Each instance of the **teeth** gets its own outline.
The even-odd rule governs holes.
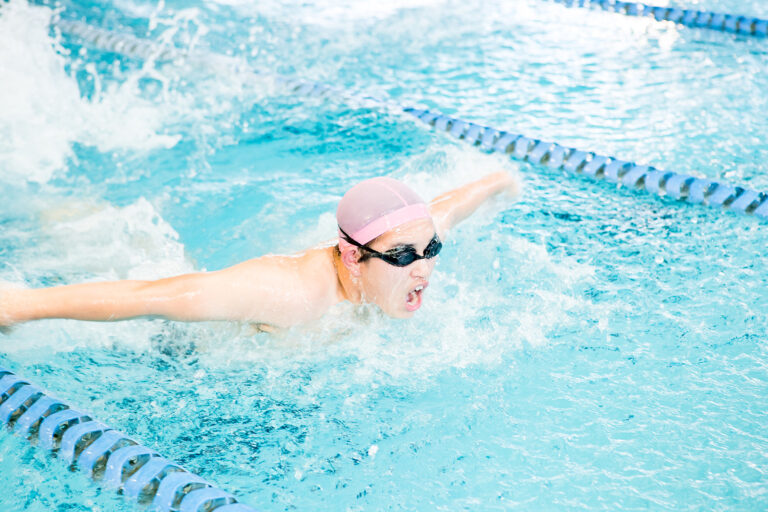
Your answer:
[[[418,286],[413,290],[417,292],[423,290],[423,286],[421,285],[419,286]]]

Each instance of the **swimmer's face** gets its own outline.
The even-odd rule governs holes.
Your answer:
[[[362,262],[360,268],[361,272],[360,276],[365,301],[377,304],[387,315],[398,318],[409,318],[421,307],[423,294],[435,265],[436,258],[420,259],[404,267],[394,266],[378,258],[371,257]],[[418,219],[402,225],[380,236],[368,245],[376,251],[384,252],[403,247],[412,246],[419,255],[423,255],[426,247],[432,240],[436,232],[432,219]]]

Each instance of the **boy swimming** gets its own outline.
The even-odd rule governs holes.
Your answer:
[[[186,322],[223,320],[255,323],[264,330],[289,327],[319,319],[334,305],[344,301],[375,304],[387,315],[398,318],[409,318],[420,308],[437,256],[450,229],[470,215],[488,199],[503,192],[516,194],[519,186],[511,174],[501,171],[441,195],[427,204],[409,187],[394,179],[382,177],[366,180],[352,187],[342,198],[337,208],[338,242],[334,245],[313,248],[294,255],[265,255],[218,271],[193,273],[151,281],[129,280],[79,284],[37,289],[0,289],[0,328],[32,320],[62,318],[95,321],[115,321],[143,317],[153,317]]]

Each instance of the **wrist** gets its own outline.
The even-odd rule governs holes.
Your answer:
[[[505,193],[511,196],[515,196],[519,191],[518,180],[510,173],[506,171],[499,171],[488,176],[492,179],[494,194],[498,194]]]
[[[34,301],[31,295],[39,290],[11,287],[0,287],[0,325],[5,326],[10,326],[37,319],[36,314],[33,309]]]
[[[18,322],[16,318],[16,301],[14,297],[18,290],[13,290],[3,286],[0,290],[0,327],[9,327]]]

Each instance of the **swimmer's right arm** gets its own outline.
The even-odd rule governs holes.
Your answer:
[[[516,177],[505,171],[500,171],[491,174],[453,190],[447,192],[437,197],[430,202],[430,210],[436,225],[440,237],[444,239],[447,232],[470,215],[487,200],[505,191],[513,197],[519,193],[520,185]]]
[[[195,303],[194,298],[200,295],[205,288],[202,278],[196,273],[155,281],[136,281],[132,280],[78,284],[48,288],[6,291],[3,296],[2,305],[4,319],[2,322],[7,325],[43,319],[60,318],[95,321],[115,321],[147,316],[174,319],[188,319],[182,317],[194,317],[199,308]]]
[[[94,321],[113,321],[144,317],[156,317],[187,322],[221,320],[249,321],[271,323],[280,305],[275,299],[275,288],[292,279],[289,270],[257,259],[221,271],[194,273],[153,281],[130,280],[79,284],[39,289],[5,289],[0,292],[0,326],[8,327],[19,323],[42,319],[61,318]]]

